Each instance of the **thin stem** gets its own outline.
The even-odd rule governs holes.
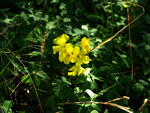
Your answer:
[[[131,22],[120,30],[111,37],[103,42],[97,46],[95,48],[91,49],[92,50],[87,53],[90,53],[92,51],[97,48],[112,40],[113,39],[120,33],[125,29],[128,27],[130,26],[128,25],[131,25],[133,23],[142,16],[145,12],[145,10],[143,6],[137,4],[124,1],[125,2],[130,4],[135,5],[141,8],[142,8],[143,12],[138,16]]]

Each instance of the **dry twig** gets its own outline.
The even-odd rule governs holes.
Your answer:
[[[146,99],[145,99],[142,105],[139,109],[140,112],[144,112],[143,111],[145,107],[150,101],[150,97]]]
[[[123,110],[129,113],[133,113],[134,112],[130,111],[130,108],[116,104],[110,102],[113,102],[124,99],[128,99],[130,98],[126,96],[122,96],[124,97],[114,99],[106,102],[90,102],[92,101],[84,102],[72,102],[60,103],[56,104],[59,106],[68,105],[81,104],[94,104],[92,103],[97,104],[101,104],[110,106],[115,107],[119,109]]]
[[[42,58],[44,49],[45,43],[48,33],[49,26],[48,26],[46,34],[44,36],[43,41],[41,47],[41,60],[39,61],[42,61]]]

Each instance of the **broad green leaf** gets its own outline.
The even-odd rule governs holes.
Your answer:
[[[140,78],[139,82],[144,85],[149,86],[149,83],[141,79]]]
[[[29,75],[25,75],[21,77],[21,79],[22,83],[30,83],[31,81],[31,79]]]
[[[5,100],[2,106],[1,107],[5,112],[6,113],[12,113],[12,110],[10,109],[12,106],[12,102],[8,100]]]
[[[82,35],[83,33],[81,29],[77,28],[73,29],[73,30],[75,33],[75,35]]]
[[[145,50],[150,50],[150,45],[145,45]]]
[[[93,103],[92,104],[92,108],[95,110],[100,111],[100,109],[98,105]]]
[[[80,27],[86,31],[88,31],[88,27],[89,26],[83,25]]]
[[[97,83],[95,82],[97,81],[92,81],[91,84],[90,89],[93,90],[97,90],[99,87]]]
[[[43,71],[39,71],[35,73],[37,74],[36,75],[40,76],[42,78],[47,79],[48,77],[48,75]]]
[[[7,18],[3,20],[4,23],[9,24],[11,23],[12,19]]]
[[[118,1],[117,4],[117,5],[121,7],[122,6],[125,8],[129,7],[126,2],[122,1]]]
[[[71,19],[67,17],[62,20],[66,23],[71,21]]]
[[[92,93],[94,92],[89,89],[86,90],[87,94],[91,97],[89,98],[96,98],[98,95],[94,93]]]
[[[140,83],[136,83],[135,86],[135,88],[139,95],[145,90],[145,87]]]
[[[36,86],[39,86],[40,84],[40,80],[36,74],[34,78],[34,79]]]
[[[131,43],[131,47],[135,48],[136,50],[137,46],[137,45],[133,43]],[[129,44],[128,43],[128,45],[129,45]]]

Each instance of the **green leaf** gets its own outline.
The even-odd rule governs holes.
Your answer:
[[[22,84],[23,83],[30,83],[31,82],[31,78],[29,77],[29,73],[28,75],[25,75],[21,77]]]
[[[36,86],[39,86],[40,84],[40,80],[36,74],[34,78],[34,79]]]
[[[22,17],[27,24],[28,25],[31,23],[28,21],[28,17],[26,13],[25,12],[21,12],[20,16]]]
[[[12,113],[12,110],[10,109],[12,106],[13,105],[11,101],[7,100],[6,99],[1,107],[5,112],[6,113]]]
[[[104,113],[109,113],[108,109],[105,109]]]
[[[39,71],[35,73],[37,74],[35,75],[37,75],[44,79],[48,79],[48,75],[43,71]]]
[[[82,35],[83,33],[81,29],[77,28],[73,29],[73,30],[75,33],[75,35]]]
[[[123,59],[124,62],[128,69],[129,68],[130,68],[129,64],[128,64],[127,60]]]
[[[93,80],[103,81],[103,78],[98,76],[98,77],[94,75],[91,73],[90,76],[91,76]]]
[[[66,23],[71,21],[71,19],[67,17],[62,20]]]
[[[126,2],[122,1],[118,1],[117,4],[119,6],[123,6],[125,8],[129,7]]]
[[[122,55],[120,54],[116,51],[117,54],[123,59],[127,58],[127,56],[126,55]]]
[[[11,23],[12,19],[7,18],[3,20],[4,23],[9,24]]]
[[[67,80],[65,77],[62,77],[62,80],[63,82],[68,84],[70,85],[72,84],[68,81]]]
[[[136,50],[137,46],[137,45],[133,43],[131,43],[131,47],[135,48]],[[129,44],[128,43],[128,45],[129,45]]]
[[[57,86],[56,85],[53,89],[55,95],[58,96],[60,95],[60,93],[62,85],[60,81],[58,81]]]
[[[99,86],[98,85],[96,82],[97,81],[92,81],[91,84],[90,88],[91,90],[95,90],[96,89],[97,90]]]
[[[30,58],[41,55],[41,52],[39,51],[34,51],[28,54],[32,57]]]
[[[93,103],[92,104],[92,108],[95,110],[100,111],[100,109],[98,105]]]
[[[150,45],[145,45],[145,50],[150,50]]]
[[[145,68],[144,73],[144,75],[148,75],[150,72],[150,67],[146,67],[148,68]]]
[[[96,110],[92,110],[91,113],[100,113]]]
[[[144,92],[145,88],[144,87],[141,83],[136,83],[135,86],[135,88],[139,95],[140,94],[143,92]]]
[[[143,85],[149,86],[148,82],[145,81],[141,79],[138,81]]]
[[[100,70],[103,71],[109,71],[110,72],[112,70],[113,66],[111,65],[107,66],[104,66],[100,67]]]
[[[98,95],[94,93],[92,93],[94,92],[89,89],[86,90],[87,94],[91,97],[89,98],[93,98],[91,99],[98,97]]]

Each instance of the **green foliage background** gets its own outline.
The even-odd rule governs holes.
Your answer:
[[[126,112],[114,107],[96,104],[85,104],[73,105],[57,106],[58,103],[91,101],[96,102],[104,102],[124,96],[130,97],[130,100],[122,100],[115,102],[116,104],[129,107],[133,112],[137,113],[144,100],[150,96],[150,30],[150,9],[148,0],[127,0],[130,2],[141,4],[145,9],[145,14],[141,17],[133,24],[131,26],[131,43],[133,59],[134,75],[134,79],[131,81],[131,65],[132,65],[130,53],[128,29],[126,29],[118,35],[115,39],[100,47],[92,51],[89,55],[92,60],[88,65],[92,70],[88,76],[78,76],[72,77],[67,75],[68,70],[72,64],[66,65],[58,61],[58,54],[54,56],[52,49],[53,43],[53,39],[64,33],[70,36],[69,42],[75,45],[79,43],[83,37],[88,37],[91,41],[91,47],[94,48],[99,44],[112,36],[123,27],[128,24],[127,13],[124,2],[103,0],[53,0],[47,1],[43,14],[42,11],[45,1],[41,0],[34,1],[26,0],[16,1],[18,0],[0,0],[0,54],[1,58],[0,73],[0,112],[5,113],[35,113],[42,112],[42,107],[44,112],[45,113],[53,113],[57,112],[64,113],[117,113],[115,112],[124,113]],[[134,19],[143,11],[136,6],[129,5],[130,21]],[[45,44],[44,52],[41,61],[41,47],[44,36],[48,30],[48,35]],[[146,113],[150,112],[150,106],[148,103],[143,112]],[[42,18],[40,19],[42,13]]]

